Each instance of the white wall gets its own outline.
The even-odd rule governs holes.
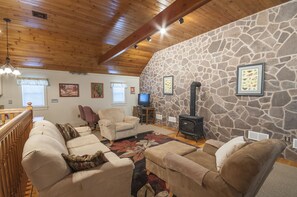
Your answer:
[[[96,113],[100,109],[115,107],[120,107],[125,110],[126,114],[131,115],[133,106],[137,104],[137,96],[139,92],[139,77],[121,76],[114,75],[94,74],[80,75],[62,71],[55,71],[35,69],[21,69],[22,77],[30,77],[47,78],[50,84],[47,88],[47,101],[48,105],[47,109],[34,109],[34,116],[43,116],[47,119],[55,123],[64,123],[68,122],[75,125],[79,125],[84,123],[78,116],[79,112],[78,105],[89,105]],[[21,87],[17,85],[15,77],[9,77],[3,76],[2,81],[3,93],[0,97],[0,105],[4,105],[7,108],[17,108],[22,107]],[[128,88],[126,89],[127,103],[124,105],[112,105],[112,95],[110,86],[110,82],[122,82],[126,83]],[[75,83],[79,84],[79,97],[59,97],[59,83]],[[91,82],[104,83],[104,98],[91,98]],[[135,87],[135,94],[130,94],[130,87]],[[51,103],[51,99],[58,99],[58,103]],[[10,99],[13,104],[8,104]]]

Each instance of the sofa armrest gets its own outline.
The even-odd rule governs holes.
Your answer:
[[[108,127],[114,124],[111,120],[105,119],[101,119],[98,121],[99,125],[99,126],[103,126]]]
[[[204,177],[209,170],[202,166],[186,158],[181,156],[174,153],[170,153],[170,151],[164,158],[163,160],[165,164],[166,168],[180,173],[184,175],[192,180],[201,186],[202,186],[203,181]]]
[[[41,196],[52,197],[69,196],[73,197],[88,196],[98,196],[100,193],[100,196],[131,196],[131,185],[134,166],[133,162],[129,158],[126,158],[115,161],[117,162],[107,162],[97,167],[86,170],[73,173],[69,175],[49,188],[40,192]]]
[[[125,116],[124,121],[125,122],[132,123],[134,125],[139,122],[140,119],[138,117],[130,116]]]
[[[215,156],[215,153],[224,143],[220,141],[211,139],[209,141],[208,139],[205,143],[204,148],[203,146],[203,151],[211,155]]]

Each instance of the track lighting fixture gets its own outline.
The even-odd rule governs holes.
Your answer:
[[[179,24],[183,24],[184,23],[184,19],[182,18],[181,18],[177,21],[179,21]]]
[[[152,40],[153,39],[149,36],[148,38],[147,36],[147,41],[151,42]]]
[[[138,47],[137,43],[136,45],[135,43],[134,48],[137,49]]]

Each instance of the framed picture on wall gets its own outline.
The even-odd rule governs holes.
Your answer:
[[[91,98],[104,98],[104,84],[102,83],[91,83]]]
[[[163,94],[166,95],[173,95],[173,89],[174,77],[172,76],[164,76],[163,79]]]
[[[264,94],[264,63],[260,63],[256,64],[238,66],[237,69],[237,78],[236,95],[257,96],[263,96]]]
[[[135,94],[135,87],[130,87],[130,94]]]
[[[59,93],[60,97],[79,97],[79,84],[73,84],[63,83],[59,83]]]

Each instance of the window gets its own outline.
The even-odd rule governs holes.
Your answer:
[[[18,84],[21,85],[22,91],[22,105],[26,107],[28,102],[32,102],[32,106],[37,107],[46,107],[46,86],[48,85],[48,81],[45,79],[29,79],[21,78],[23,79],[18,79]]]
[[[126,103],[126,84],[120,83],[111,83],[112,93],[112,103],[115,104],[122,104]]]
[[[22,100],[23,106],[27,106],[27,105],[28,102],[32,102],[32,105],[35,107],[45,107],[45,86],[31,85],[22,85]]]

